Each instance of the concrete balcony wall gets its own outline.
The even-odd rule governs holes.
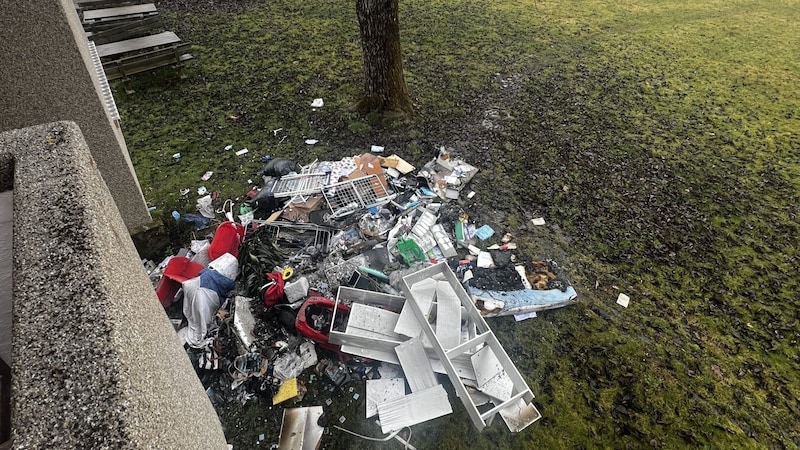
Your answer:
[[[145,225],[151,221],[124,139],[118,125],[113,122],[103,102],[98,75],[92,67],[86,38],[72,0],[2,0],[0,6],[0,132],[63,120],[73,121],[78,124],[129,230]]]
[[[117,208],[76,123],[60,122],[0,133],[0,192],[13,188],[13,307],[12,434],[14,448],[100,449],[104,448],[225,449],[226,445],[219,420],[153,291]]]

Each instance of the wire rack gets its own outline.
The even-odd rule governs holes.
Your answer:
[[[323,194],[331,211],[331,218],[337,219],[351,214],[357,211],[385,204],[392,200],[397,195],[389,192],[384,175],[371,175],[364,177],[345,181],[325,186]]]
[[[277,180],[272,190],[275,198],[290,198],[292,203],[302,203],[307,201],[308,197],[314,194],[322,192],[328,180],[329,174],[325,173],[310,173],[306,174],[301,174],[284,176]]]

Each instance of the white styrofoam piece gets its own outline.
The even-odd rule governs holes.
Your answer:
[[[366,418],[370,418],[378,413],[378,405],[399,399],[406,395],[405,388],[405,378],[382,378],[373,380],[366,380]]]
[[[457,256],[457,252],[454,247],[451,240],[442,225],[437,223],[431,227],[431,231],[436,242],[445,257],[449,258]]]
[[[477,384],[477,388],[481,388],[490,380],[499,374],[503,369],[502,365],[497,358],[492,350],[489,346],[485,346],[472,355],[471,359],[475,372]]]
[[[532,403],[527,403],[521,398],[511,405],[499,411],[499,413],[511,432],[519,432],[537,420],[541,418],[541,414]]]
[[[436,295],[437,299],[436,336],[443,349],[448,350],[460,344],[461,326],[461,305],[458,297],[450,284],[445,281],[437,283]]]
[[[437,385],[428,389],[407,395],[397,400],[378,405],[378,412],[382,430],[384,434],[440,417],[452,413],[452,408],[448,399],[447,394],[442,385]]]
[[[402,309],[397,323],[393,332],[410,337],[417,337],[422,333],[422,329],[419,324],[408,301],[416,301],[422,311],[427,313],[425,315],[427,318],[431,309],[431,305],[436,294],[436,280],[428,279],[415,284],[411,289],[414,295],[413,299],[408,299]]]
[[[438,384],[429,359],[419,339],[415,338],[398,345],[395,349],[398,359],[408,382],[412,392],[417,392],[422,391]]]

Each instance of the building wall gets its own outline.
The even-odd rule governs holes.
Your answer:
[[[12,434],[15,449],[53,448],[58,449],[110,448],[191,450],[226,449],[227,445],[218,418],[151,285],[118,210],[76,123],[62,122],[0,133],[0,192],[13,186],[13,293]]]
[[[5,257],[0,256],[0,359],[4,360],[9,366],[12,362],[11,357],[11,320],[12,304],[11,300],[12,288],[12,262],[11,258],[7,256],[12,254],[12,191],[0,192],[0,255],[6,255]]]
[[[129,230],[147,224],[151,220],[120,129],[112,123],[102,101],[97,74],[91,68],[86,39],[72,0],[35,0],[13,1],[0,1],[0,109],[0,131],[22,128],[39,124],[65,120],[75,121],[82,131],[103,177],[108,185]]]

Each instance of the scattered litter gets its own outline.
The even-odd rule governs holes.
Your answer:
[[[320,141],[316,139],[308,139],[304,141],[306,142],[305,143],[309,145],[314,145],[318,143]]]
[[[483,225],[475,231],[475,235],[480,239],[482,240],[486,240],[490,238],[490,237],[494,235],[494,231],[491,227],[487,225]]]
[[[156,206],[152,206],[147,208],[149,212],[153,212],[157,210],[157,207]]]
[[[514,317],[516,322],[518,322],[529,319],[538,317],[536,311],[531,311],[531,312],[519,314],[515,314]]]
[[[630,298],[627,294],[620,293],[617,299],[616,303],[626,308],[629,306]]]
[[[311,107],[316,108],[320,108],[324,106],[324,103],[323,98],[316,98],[312,101],[311,106]]]
[[[227,145],[224,149],[227,151],[231,150],[234,147],[232,146],[234,145],[231,144]]]
[[[488,269],[494,267],[494,262],[491,253],[481,251],[478,255],[477,263],[477,267],[482,268]]]
[[[181,196],[184,196],[188,194],[191,190],[188,188],[184,188],[186,189],[182,189],[179,191]]]
[[[181,158],[181,153],[175,153],[172,155],[173,159],[177,160]]]
[[[189,343],[187,352],[196,370],[217,371],[207,392],[214,405],[270,397],[284,412],[279,448],[318,448],[325,428],[346,421],[345,415],[322,416],[323,406],[341,415],[341,403],[360,408],[363,403],[367,417],[379,416],[382,432],[390,434],[381,440],[397,439],[408,448],[414,448],[396,434],[401,429],[453,412],[446,392],[452,387],[476,428],[481,431],[499,413],[512,432],[520,431],[541,417],[532,402],[533,394],[483,319],[510,314],[518,321],[534,317],[538,311],[574,304],[577,294],[555,262],[516,259],[519,246],[507,229],[496,229],[471,219],[458,199],[477,195],[469,186],[478,169],[455,156],[454,150],[444,148],[418,171],[398,155],[382,156],[386,148],[372,145],[369,152],[335,161],[313,161],[301,166],[297,161],[262,156],[263,169],[249,180],[246,195],[226,200],[200,186],[196,207],[198,214],[177,209],[172,217],[192,224],[196,230],[206,229],[220,212],[227,217],[208,238],[204,235],[159,264],[150,263],[148,272],[164,307],[183,297],[189,325],[177,331],[182,341]],[[293,401],[317,402],[323,405],[309,408],[282,408]],[[220,265],[214,258],[224,254],[233,266]],[[307,139],[308,146],[320,141]],[[284,129],[272,130],[275,137]]]
[[[212,171],[208,171],[204,173],[200,178],[202,181],[206,181],[210,179],[212,177],[213,173]]]
[[[213,219],[215,216],[215,211],[212,204],[213,200],[211,195],[206,195],[198,199],[196,205],[197,211],[201,213],[202,216]],[[198,189],[198,194],[202,195],[207,192],[204,186]]]
[[[542,226],[546,223],[544,218],[540,217],[538,218],[536,218],[532,219],[533,226],[534,225],[538,226]]]
[[[293,398],[297,397],[299,393],[297,379],[293,377],[292,379],[286,380],[280,387],[277,393],[273,396],[272,401],[273,405],[276,405]]]

